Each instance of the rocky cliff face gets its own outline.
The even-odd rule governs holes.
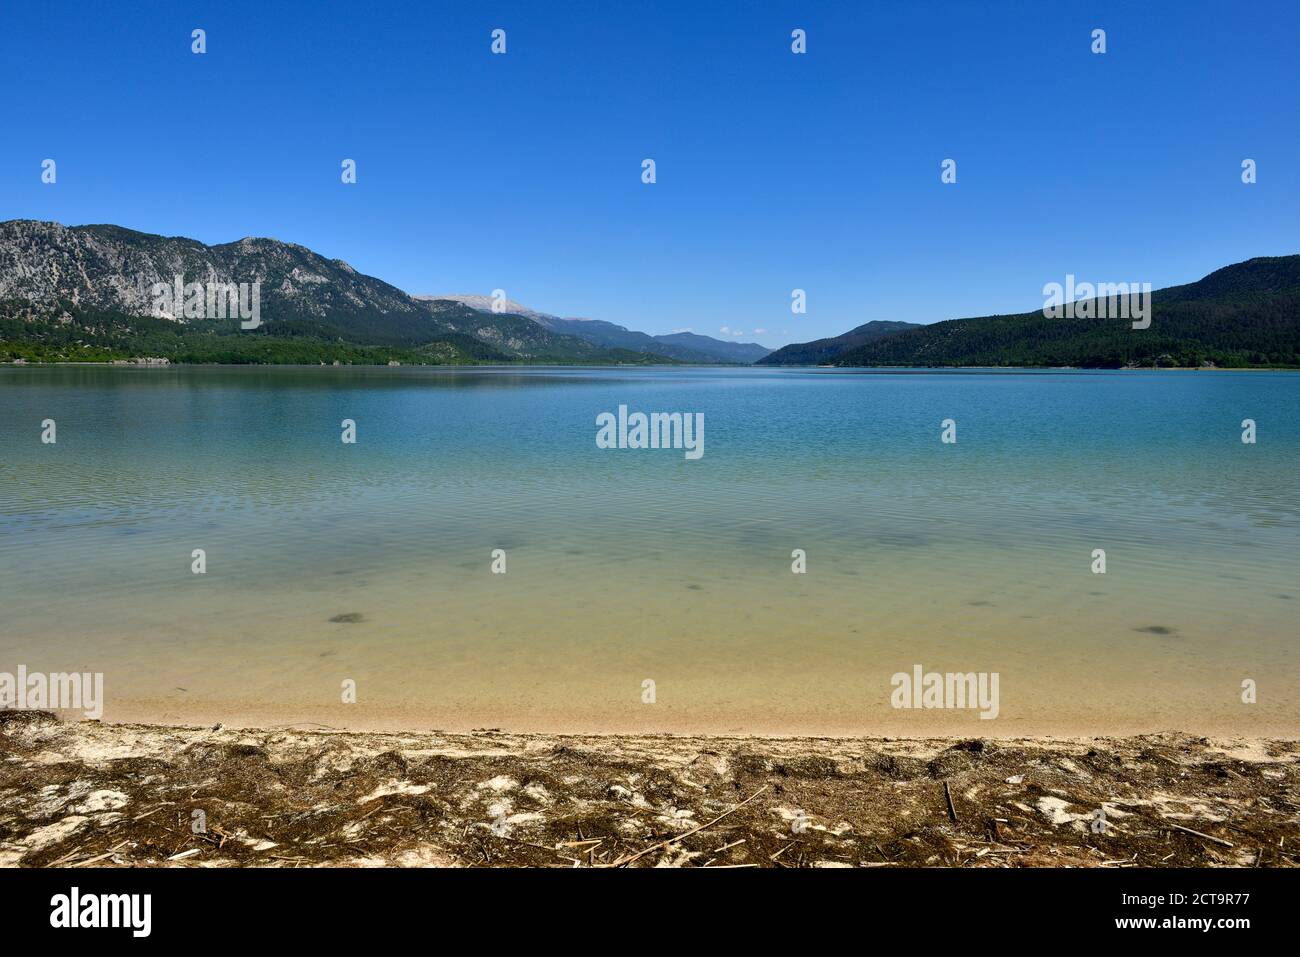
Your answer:
[[[16,298],[44,304],[62,300],[140,315],[152,314],[154,282],[172,284],[178,274],[187,282],[260,283],[263,308],[286,318],[333,319],[359,312],[424,318],[429,312],[400,290],[374,278],[360,274],[345,262],[327,259],[302,246],[270,239],[249,238],[211,247],[191,239],[151,235],[109,225],[66,227],[56,223],[19,220],[0,223],[0,298]]]
[[[261,320],[267,334],[288,334],[380,346],[418,346],[455,336],[467,336],[498,351],[502,357],[551,362],[752,362],[768,352],[756,344],[724,342],[701,336],[651,336],[609,323],[560,318],[508,302],[504,313],[493,312],[486,296],[414,297],[379,279],[359,273],[343,260],[326,258],[305,247],[268,238],[248,238],[212,247],[192,239],[147,234],[113,225],[65,226],[50,222],[15,220],[0,223],[0,302],[18,302],[48,310],[56,307],[107,310],[128,316],[164,318],[199,327],[205,318],[186,314],[170,294],[161,306],[153,288],[159,283],[173,289],[178,275],[184,284],[258,284]]]
[[[62,304],[108,310],[135,317],[160,316],[196,326],[205,320],[187,319],[174,308],[155,309],[154,284],[173,286],[177,275],[186,283],[259,284],[261,320],[270,334],[292,327],[294,334],[380,345],[421,345],[453,336],[469,336],[498,350],[506,357],[552,361],[618,361],[601,347],[575,337],[553,333],[531,319],[516,315],[485,313],[462,303],[434,299],[418,300],[379,279],[361,274],[344,261],[326,258],[303,246],[265,238],[248,238],[212,247],[188,238],[156,236],[111,225],[66,227],[56,223],[19,220],[0,223],[0,301],[22,301],[42,308]]]

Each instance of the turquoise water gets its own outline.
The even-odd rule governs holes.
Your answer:
[[[355,369],[7,367],[0,374],[0,669],[104,672],[108,719],[327,724],[333,726],[821,733],[1111,733],[1159,729],[1293,734],[1300,725],[1300,673],[1295,654],[1300,598],[1300,374],[1259,372],[948,372],[710,369]],[[890,676],[919,664],[939,672],[999,672],[999,717],[980,721],[972,711],[892,709]],[[597,449],[595,416],[623,404],[633,411],[704,413],[706,454],[692,462],[679,450]],[[1241,443],[1242,419],[1258,422],[1258,443]],[[807,552],[807,574],[791,574],[791,550]],[[1242,680],[1258,682],[1258,703],[1241,703]],[[957,421],[957,444],[940,442],[942,420]],[[41,443],[41,420],[57,421],[57,443]],[[342,419],[356,420],[357,443],[340,442]],[[492,549],[505,550],[507,573],[491,574]],[[206,550],[207,573],[190,572],[194,548]],[[1095,548],[1106,550],[1107,574],[1091,573]],[[344,679],[357,682],[357,703],[339,700]],[[655,681],[655,702],[642,702],[645,680]]]

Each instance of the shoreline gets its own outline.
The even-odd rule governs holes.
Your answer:
[[[336,364],[251,362],[243,363],[190,363],[166,358],[166,362],[149,362],[145,356],[128,359],[104,360],[58,360],[2,359],[0,365],[33,367],[74,366],[165,370],[175,368],[242,368],[246,367],[294,369],[398,368],[417,369],[486,369],[551,368],[555,369],[590,368],[636,369],[641,368],[699,370],[706,369],[840,369],[850,371],[931,371],[935,372],[986,371],[1006,372],[1023,371],[1096,372],[1239,372],[1300,371],[1300,365],[1201,366],[1060,366],[1038,365],[994,366],[938,365],[844,366],[823,364],[703,363],[554,363],[521,361],[513,363],[464,362],[460,363],[340,363]]]
[[[61,721],[49,712],[0,711],[0,866],[724,866],[735,867],[1082,866],[1300,866],[1300,742],[1251,735],[1209,738],[1171,732],[1125,737],[783,737],[739,735],[374,732],[311,728],[235,729]]]
[[[569,713],[562,709],[506,713],[495,707],[483,711],[351,705],[273,707],[247,702],[186,702],[149,698],[118,698],[101,720],[107,724],[203,729],[218,724],[233,730],[265,731],[310,728],[336,733],[371,734],[472,734],[485,731],[522,735],[600,737],[653,737],[839,741],[863,739],[916,740],[975,738],[993,741],[1007,740],[1078,741],[1171,733],[1205,737],[1300,742],[1300,730],[1293,721],[1261,716],[1251,720],[1183,720],[1176,714],[1153,720],[1145,718],[1093,720],[1082,714],[1045,721],[1038,714],[983,721],[949,710],[897,710],[865,720],[831,720],[819,714],[775,714],[760,718],[748,712],[712,715],[693,712],[662,714],[652,721],[632,712]],[[63,720],[80,720],[79,713],[58,713]]]
[[[106,717],[91,718],[75,711],[0,706],[0,728],[7,714],[49,714],[62,724],[92,724],[103,727],[155,728],[159,731],[207,731],[219,725],[225,731],[251,733],[306,731],[332,735],[383,736],[440,735],[467,736],[491,734],[524,737],[603,739],[661,739],[740,741],[986,741],[1034,741],[1043,744],[1078,744],[1082,742],[1168,735],[1223,741],[1270,741],[1300,746],[1300,729],[1291,722],[1262,722],[1256,727],[1226,726],[1189,726],[1175,721],[1153,724],[1112,719],[1104,732],[1094,727],[1043,727],[1033,719],[978,721],[958,718],[949,710],[911,712],[896,723],[872,722],[871,727],[777,720],[784,730],[765,727],[725,727],[725,722],[703,722],[691,715],[656,724],[620,721],[607,715],[598,720],[550,716],[502,721],[497,710],[467,718],[398,707],[391,709],[370,706],[364,719],[355,720],[357,705],[317,710],[288,707],[279,710],[266,707],[166,707],[150,701],[117,703]]]

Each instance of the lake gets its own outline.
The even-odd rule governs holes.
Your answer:
[[[1280,372],[1142,372],[660,368],[139,368],[0,367],[0,670],[103,672],[107,720],[347,727],[800,734],[1116,734],[1151,730],[1294,735],[1300,726],[1300,374]],[[672,449],[598,448],[598,415],[640,411],[703,414],[703,455]],[[998,674],[997,717],[966,708],[895,708],[893,675],[925,672]],[[1243,419],[1256,422],[1257,442],[1242,443]],[[341,442],[343,419],[355,422],[355,443]],[[41,442],[45,419],[55,420],[56,442]],[[1245,680],[1257,682],[1257,701],[1242,702]],[[941,441],[945,419],[954,422],[956,442]],[[355,682],[355,703],[343,702],[344,682]]]

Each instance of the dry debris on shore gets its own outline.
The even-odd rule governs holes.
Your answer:
[[[1300,741],[1217,740],[1172,733],[1094,740],[812,739],[514,734],[501,732],[381,734],[307,729],[231,730],[62,722],[46,712],[0,711],[0,866],[659,866],[730,867],[1295,866],[1300,863]]]

